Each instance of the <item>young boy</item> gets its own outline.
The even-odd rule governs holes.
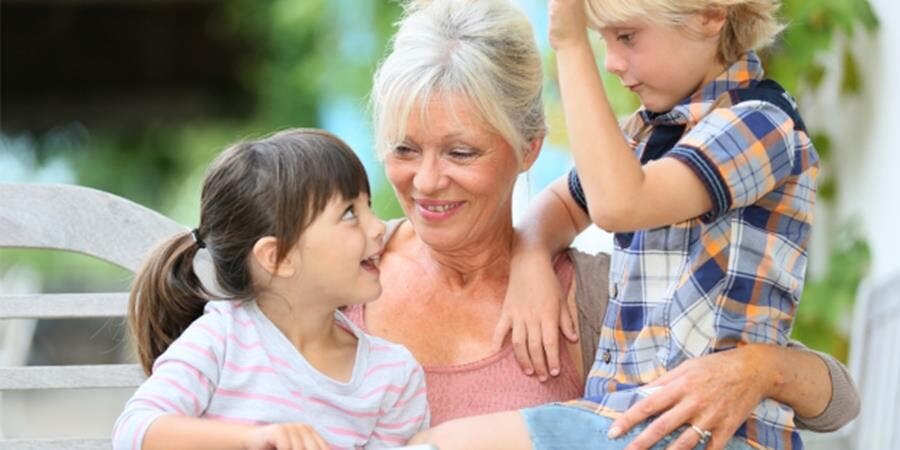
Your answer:
[[[781,28],[774,16],[779,4],[776,0],[559,0],[550,2],[550,43],[556,51],[559,81],[569,137],[576,168],[539,197],[522,226],[524,244],[512,273],[507,300],[535,298],[537,271],[550,273],[549,256],[569,245],[573,237],[591,222],[616,234],[610,276],[610,295],[595,362],[586,382],[585,399],[571,404],[607,417],[618,417],[646,393],[642,388],[691,358],[752,343],[787,343],[803,285],[814,202],[818,158],[790,97],[775,82],[763,81],[762,65],[753,50],[770,43]],[[756,447],[786,449],[802,447],[790,407],[766,398],[736,434]],[[611,109],[586,35],[586,23],[601,34],[606,46],[605,68],[639,96],[642,108],[620,126]],[[560,443],[536,439],[563,418],[540,407],[522,412],[536,448]],[[717,424],[700,417],[686,417],[680,444],[706,443]]]

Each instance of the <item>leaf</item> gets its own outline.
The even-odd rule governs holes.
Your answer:
[[[855,58],[849,48],[845,48],[844,51],[842,70],[841,86],[841,93],[845,95],[853,95],[858,94],[861,90],[861,79],[859,67]]]

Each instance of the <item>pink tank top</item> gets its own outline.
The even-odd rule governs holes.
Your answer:
[[[508,342],[499,352],[477,361],[453,366],[425,366],[427,394],[431,412],[431,426],[453,419],[468,416],[523,408],[550,402],[568,400],[580,397],[583,391],[583,385],[566,345],[560,345],[561,374],[541,384],[536,377],[524,375],[515,358],[512,346]],[[564,293],[572,283],[573,267],[568,257],[557,258],[556,267]],[[345,309],[344,314],[363,330],[368,332],[364,319],[365,305],[353,305]],[[568,342],[560,335],[560,343]]]

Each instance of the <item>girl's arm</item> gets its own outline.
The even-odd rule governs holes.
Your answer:
[[[430,414],[426,394],[424,371],[408,351],[404,350],[404,357],[408,362],[409,369],[401,379],[390,381],[391,386],[402,386],[402,391],[395,397],[383,416],[379,417],[365,448],[379,448],[396,447],[404,445],[417,433],[427,429],[430,425]]]
[[[324,440],[311,426],[304,424],[276,424],[265,426],[257,426],[229,423],[200,418],[175,415],[167,415],[156,420],[147,431],[142,449],[147,450],[209,449],[214,450],[260,450],[277,449],[308,450],[329,450],[330,448]]]

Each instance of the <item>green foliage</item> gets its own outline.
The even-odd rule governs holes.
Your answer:
[[[827,273],[823,277],[806,281],[793,331],[793,337],[816,349],[827,352],[842,360],[847,362],[849,318],[851,315],[858,287],[868,270],[870,258],[870,249],[855,225],[844,225],[831,241]]]
[[[354,0],[234,0],[227,4],[226,28],[256,44],[260,51],[255,60],[247,62],[246,80],[257,92],[259,120],[276,128],[291,126],[314,126],[318,124],[317,107],[326,97],[340,94],[360,98],[367,95],[372,73],[392,31],[391,25],[399,14],[399,5],[394,2],[358,2]],[[355,9],[356,14],[348,14],[347,9]]]
[[[837,34],[851,36],[860,28],[867,31],[874,31],[879,24],[868,0],[785,0],[782,5],[782,16],[787,23],[787,27],[778,44],[769,54],[765,62],[769,75],[778,80],[792,93],[798,93],[802,87],[817,87],[823,78],[824,70],[816,58],[824,52],[832,50]],[[858,92],[858,70],[854,57],[846,48],[846,44],[842,43],[845,60],[842,79],[848,80],[848,92]]]

